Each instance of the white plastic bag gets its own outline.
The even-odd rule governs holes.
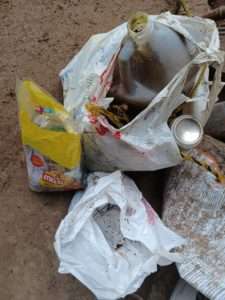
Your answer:
[[[213,21],[197,17],[174,16],[169,13],[164,13],[157,16],[151,16],[152,20],[168,26],[190,40],[199,49],[199,54],[176,75],[171,81],[152,101],[147,108],[128,124],[118,130],[110,125],[104,117],[93,118],[85,109],[85,103],[90,101],[100,106],[106,106],[105,97],[111,85],[115,59],[120,47],[122,40],[127,33],[126,23],[107,33],[94,35],[90,39],[80,51],[60,74],[64,90],[64,102],[67,110],[72,111],[80,126],[80,130],[84,133],[84,145],[88,169],[95,171],[111,171],[116,169],[125,170],[154,170],[174,166],[181,161],[180,153],[167,122],[170,115],[179,105],[185,102],[190,104],[188,110],[204,124],[207,120],[219,92],[222,87],[220,77],[223,65],[224,53],[219,50],[219,37],[216,25]],[[196,65],[206,65],[206,67],[202,82],[196,91],[195,97],[191,99],[182,94],[184,84],[190,69]],[[208,81],[209,65],[213,65],[216,71],[213,82]],[[108,99],[108,103],[113,99]]]
[[[139,288],[146,276],[157,271],[157,264],[162,265],[166,265],[178,260],[179,258],[176,253],[169,253],[170,250],[181,245],[184,240],[164,226],[160,219],[150,205],[145,200],[133,181],[127,177],[123,175],[119,170],[111,174],[99,173],[92,173],[88,179],[88,186],[85,192],[76,194],[73,200],[68,214],[61,223],[57,231],[55,238],[55,248],[60,261],[59,273],[70,273],[76,277],[92,291],[98,299],[118,299],[134,292]]]

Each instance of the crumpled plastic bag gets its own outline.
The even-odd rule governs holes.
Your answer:
[[[46,92],[33,82],[28,80],[17,83],[17,95],[19,111],[19,118],[21,130],[22,142],[24,146],[25,155],[28,173],[29,185],[32,191],[54,191],[75,190],[82,187],[81,152],[81,146],[80,135],[74,129],[73,121],[62,105]]]
[[[98,299],[117,299],[132,293],[138,289],[147,275],[157,271],[157,265],[167,265],[175,261],[180,261],[180,257],[175,253],[171,253],[170,250],[183,244],[184,240],[164,226],[156,213],[143,197],[134,182],[119,171],[110,174],[102,173],[94,173],[88,176],[88,185],[86,191],[75,194],[71,205],[68,214],[61,223],[55,235],[55,248],[60,262],[59,273],[69,273],[76,277],[92,291]]]
[[[120,48],[121,42],[128,30],[125,23],[107,33],[94,35],[90,39],[60,74],[64,91],[64,104],[67,110],[72,112],[80,127],[80,131],[83,132],[86,163],[89,169],[100,171],[110,171],[118,169],[130,171],[135,170],[156,170],[176,165],[181,162],[180,152],[167,122],[173,111],[184,102],[189,104],[188,112],[194,115],[204,125],[208,118],[214,104],[217,100],[217,95],[222,87],[221,80],[221,74],[224,58],[224,53],[218,49],[220,45],[218,31],[214,21],[197,17],[176,16],[167,12],[150,18],[155,21],[170,27],[194,43],[200,53],[176,75],[169,83],[152,101],[147,108],[126,125],[118,129],[110,125],[104,116],[93,117],[85,108],[85,104],[89,102],[106,108],[113,99],[105,98],[111,86],[116,57]],[[182,93],[185,82],[189,72],[194,65],[206,66],[202,82],[196,91],[194,98],[189,98]],[[209,83],[209,66],[213,66],[215,70],[214,79]]]

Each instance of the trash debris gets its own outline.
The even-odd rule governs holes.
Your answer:
[[[224,4],[224,0],[208,0],[208,3],[211,9],[214,9],[219,7],[223,5]]]
[[[174,76],[198,54],[198,49],[193,42],[190,41],[171,28],[159,22],[155,22],[147,14],[138,12],[128,21],[128,32],[121,44],[121,49],[116,60],[112,85],[109,91],[109,96],[114,97],[113,103],[126,103],[132,112],[130,115],[135,116],[148,106],[157,94],[172,80]],[[188,92],[194,85],[196,75],[193,74],[185,87],[185,93],[188,94]],[[196,67],[193,71],[197,72],[198,68]]]
[[[176,15],[185,15],[189,17],[192,17],[193,15],[191,7],[190,9],[189,1],[187,0],[177,0],[173,1],[167,0],[165,1],[171,4],[172,5],[173,3],[173,8],[170,9],[170,12]]]
[[[22,138],[25,154],[30,188],[34,191],[59,191],[80,189],[82,186],[81,151],[80,135],[75,131],[72,120],[61,104],[57,102],[54,98],[40,88],[32,81],[27,80],[18,83],[17,90],[17,96],[19,108],[19,116]]]
[[[207,298],[202,295],[195,289],[182,279],[180,279],[177,284],[171,297],[170,296],[170,300],[207,300]]]
[[[192,116],[200,122],[203,127],[206,123],[222,87],[221,80],[221,73],[225,54],[219,50],[219,37],[216,25],[213,21],[197,17],[175,16],[168,12],[155,16],[140,14],[129,21],[127,29],[127,24],[122,24],[110,32],[93,36],[60,74],[63,85],[65,99],[64,104],[67,110],[71,112],[78,123],[82,132],[86,166],[92,171],[113,171],[117,169],[129,171],[152,171],[178,165],[181,161],[181,155],[175,139],[168,125],[168,121],[176,110],[180,108],[180,114],[187,114]],[[157,78],[153,78],[157,72],[150,72],[146,79],[145,65],[147,60],[154,70],[153,66],[159,55],[163,54],[163,66],[158,68]],[[163,38],[163,30],[167,31],[169,36],[173,36],[173,42],[185,51],[179,51],[179,56],[171,51],[173,45]],[[148,60],[149,46],[146,46],[146,36],[154,38],[149,45],[154,48],[154,61]],[[162,35],[157,41],[157,32],[153,35],[143,34],[149,30],[159,29]],[[135,45],[139,45],[135,51],[127,32],[135,38],[141,37]],[[214,68],[214,77],[209,82],[209,68]],[[137,114],[130,104],[139,105]],[[137,94],[134,93],[133,87],[138,85]],[[170,71],[167,78],[165,74],[164,68]],[[117,73],[123,78],[118,82]],[[129,93],[124,91],[124,87],[128,88]],[[129,64],[131,53],[133,61]]]
[[[224,142],[225,142],[225,102],[218,102],[220,103],[216,103],[214,107],[211,115],[205,127],[205,133],[211,136]]]
[[[203,129],[200,122],[192,117],[193,116],[185,115],[181,115],[181,116],[175,119],[174,119],[172,124],[171,129],[174,135],[176,141],[178,145],[179,146],[184,149],[190,149],[197,146],[201,141],[203,137]]]
[[[203,16],[203,17],[212,19],[216,21],[223,20],[224,20],[225,16],[225,5],[222,5],[204,15]]]
[[[225,102],[214,105],[224,84],[221,80],[225,52],[220,51],[219,33],[214,21],[198,17],[193,17],[186,0],[177,0],[177,9],[183,8],[187,16],[176,16],[168,12],[153,16],[138,12],[127,22],[109,32],[92,36],[80,51],[60,74],[64,91],[64,107],[29,79],[19,83],[17,89],[20,123],[30,186],[33,191],[60,191],[83,189],[82,149],[84,152],[84,160],[89,171],[102,171],[88,174],[86,190],[77,192],[72,201],[67,215],[61,223],[56,233],[54,246],[59,259],[59,272],[73,275],[89,288],[99,300],[115,300],[128,295],[133,299],[143,299],[136,292],[147,276],[157,271],[158,266],[165,266],[176,262],[180,275],[185,280],[180,280],[169,300],[200,300],[198,291],[215,300],[225,300],[225,170],[225,144],[207,136],[203,137],[203,128],[213,136],[225,141],[225,129],[224,124]],[[132,174],[139,177],[139,185],[143,187],[142,193],[131,179],[120,171],[155,171],[182,164],[172,169],[167,182],[164,197],[163,219],[168,226],[166,227],[150,204],[143,198],[144,187],[148,186],[149,200],[154,197],[150,190],[154,186],[155,200],[162,198],[163,178],[168,174],[159,173],[160,184],[143,180],[142,175]],[[224,15],[224,7],[207,15],[216,20]]]
[[[192,12],[188,5],[187,0],[179,0],[175,1],[177,2],[177,14],[182,6],[182,8],[183,8],[186,15],[190,17],[192,16]]]
[[[192,159],[184,161],[181,165],[176,167],[172,170],[167,183],[164,198],[163,220],[167,226],[188,240],[180,252],[184,258],[183,262],[177,264],[178,270],[182,278],[210,299],[219,300],[225,299],[225,258],[224,254],[225,238],[225,210],[225,183],[224,179],[225,161],[225,144],[222,143],[208,136],[205,136],[202,143],[196,148],[191,151],[190,156]]]
[[[110,174],[104,173],[93,173],[88,176],[88,185],[86,191],[75,194],[70,208],[68,214],[61,223],[56,233],[55,240],[55,248],[60,261],[59,273],[70,273],[77,278],[91,290],[98,299],[116,299],[123,297],[136,291],[148,275],[157,271],[157,265],[166,265],[170,264],[174,261],[179,261],[180,257],[175,253],[175,248],[181,246],[185,241],[167,228],[163,224],[153,209],[145,200],[133,181],[119,171]],[[173,249],[173,253],[169,251]]]

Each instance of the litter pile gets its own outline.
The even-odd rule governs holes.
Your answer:
[[[80,51],[60,73],[64,91],[64,106],[30,80],[18,82],[17,93],[21,131],[27,165],[30,188],[35,191],[58,191],[77,190],[67,214],[60,224],[55,236],[55,249],[60,262],[59,272],[72,274],[88,287],[98,299],[115,300],[136,292],[146,277],[157,270],[157,265],[164,266],[175,262],[181,277],[206,296],[218,300],[225,299],[225,258],[223,254],[225,227],[224,219],[225,145],[211,137],[204,135],[204,130],[214,138],[225,139],[224,112],[224,103],[215,104],[223,85],[221,80],[224,54],[220,49],[218,29],[215,22],[205,18],[174,15],[168,12],[155,16],[138,12],[127,22],[109,32],[92,36]],[[151,205],[154,197],[145,198],[132,179],[120,171],[153,171],[168,168],[173,167],[161,189],[163,200],[163,223]],[[170,299],[177,299],[184,283],[181,281]],[[187,287],[186,297],[196,296],[197,291]]]
[[[183,114],[191,115],[205,125],[222,86],[220,81],[224,55],[219,49],[219,37],[217,28],[214,22],[206,19],[172,15],[168,12],[160,15],[148,17],[144,14],[137,14],[126,24],[122,24],[110,32],[93,36],[60,74],[64,90],[64,106],[79,122],[80,129],[83,133],[85,159],[87,167],[93,171],[112,171],[117,169],[133,171],[154,170],[175,166],[182,161],[179,149],[170,128],[172,120]],[[125,122],[124,114],[130,121],[118,129],[118,121]],[[120,113],[115,116],[115,106],[120,109]],[[184,54],[178,54],[185,48]],[[208,73],[212,73],[210,80]],[[140,26],[139,30],[134,26]]]

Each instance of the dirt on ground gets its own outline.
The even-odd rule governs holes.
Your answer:
[[[95,298],[84,286],[71,276],[57,274],[58,261],[53,248],[54,235],[60,221],[65,215],[73,193],[39,194],[29,191],[27,184],[27,176],[20,136],[17,114],[17,106],[15,94],[15,88],[16,78],[31,78],[61,101],[62,99],[61,87],[58,76],[59,72],[79,50],[92,34],[107,31],[126,20],[133,13],[139,10],[154,14],[174,8],[174,1],[158,0],[132,0],[124,1],[90,0],[0,0],[0,42],[0,87],[1,91],[0,102],[0,151],[1,155],[0,166],[0,286],[0,300],[43,300],[90,300]],[[163,297],[157,290],[163,290],[165,271],[158,281],[154,278],[153,294],[149,299],[167,300],[168,295]],[[190,1],[195,14],[200,14],[207,11],[206,1]],[[166,278],[178,278],[175,270]],[[149,290],[149,281],[145,284]]]

